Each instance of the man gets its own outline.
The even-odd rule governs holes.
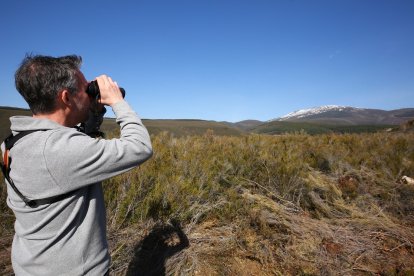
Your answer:
[[[81,58],[77,56],[68,56],[56,58],[45,56],[27,56],[15,74],[16,88],[30,106],[33,116],[15,116],[10,118],[12,134],[16,137],[20,133],[25,133],[15,143],[8,152],[10,170],[7,185],[8,198],[7,203],[16,216],[15,227],[15,234],[12,247],[12,262],[15,275],[106,275],[109,270],[110,260],[106,236],[106,222],[104,201],[101,181],[130,170],[150,158],[152,154],[152,148],[148,132],[137,115],[123,98],[117,83],[107,76],[103,75],[96,78],[100,91],[100,98],[96,99],[87,94],[88,83],[80,70]],[[79,123],[85,123],[85,132],[98,130],[105,110],[104,105],[111,107],[116,115],[116,120],[120,127],[120,138],[109,140],[93,138],[75,128]],[[4,143],[1,151],[6,152]]]

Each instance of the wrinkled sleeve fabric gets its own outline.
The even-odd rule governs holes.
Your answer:
[[[120,138],[108,140],[104,139],[94,139],[83,133],[74,130],[60,129],[51,133],[46,141],[43,153],[46,166],[56,185],[63,191],[69,191],[105,180],[109,178],[127,171],[135,167],[144,162],[152,156],[152,147],[149,134],[147,130],[140,119],[125,100],[119,102],[112,107],[116,117],[116,121],[120,126]]]

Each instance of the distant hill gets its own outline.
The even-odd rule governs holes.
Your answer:
[[[338,133],[349,133],[372,132],[382,131],[391,129],[395,131],[402,124],[414,119],[414,108],[408,108],[388,111],[376,109],[369,109],[329,105],[331,106],[323,106],[315,108],[298,110],[276,119],[271,120],[255,127],[251,131],[256,133],[269,134],[280,134],[290,132],[304,131],[310,134],[316,134],[333,132]]]
[[[199,135],[204,134],[208,131],[212,131],[216,135],[226,135],[237,136],[242,135],[244,131],[230,123],[228,124],[221,122],[201,120],[183,119],[170,120],[164,119],[142,119],[143,122],[147,128],[150,134],[157,134],[163,131],[167,131],[178,137],[189,135]],[[9,117],[17,115],[32,116],[31,110],[11,107],[0,107],[0,141],[3,141],[10,131],[10,124]],[[101,128],[106,133],[114,131],[118,131],[119,127],[118,126],[113,118],[105,118]]]
[[[225,124],[232,127],[235,127],[243,131],[249,131],[260,125],[264,123],[263,121],[255,120],[245,120],[238,122],[234,123],[223,121],[221,123]]]
[[[208,131],[212,131],[216,135],[224,135],[239,136],[244,132],[234,126],[226,124],[221,122],[201,120],[189,119],[142,119],[143,122],[147,129],[150,134],[157,134],[161,132],[166,131],[178,137],[182,136],[193,135],[200,135],[204,134]],[[118,130],[118,126],[115,121],[115,119],[109,118],[105,118],[103,124],[101,128],[104,132],[108,132]]]
[[[364,109],[349,107],[329,106],[319,108],[296,111],[288,114],[280,118],[266,122],[255,120],[246,120],[234,123],[191,119],[142,119],[150,134],[157,134],[163,131],[166,131],[177,137],[191,135],[200,135],[210,131],[217,135],[224,135],[237,136],[249,133],[268,134],[272,135],[304,131],[309,134],[317,134],[334,132],[337,133],[349,133],[372,132],[382,131],[388,129],[392,129],[395,131],[404,131],[412,129],[412,124],[402,125],[414,119],[414,108],[410,108],[388,111],[373,109]],[[31,116],[31,111],[27,109],[0,106],[0,139],[3,140],[9,132],[10,126],[9,117],[16,115],[22,115]],[[101,129],[107,133],[119,130],[114,118],[105,118]]]
[[[371,109],[342,106],[329,105],[309,109],[305,109],[296,111],[270,121],[297,122],[305,122],[322,124],[341,125],[399,125],[411,119],[414,119],[414,108],[407,108],[388,111],[377,109]]]
[[[243,120],[245,121],[241,121],[233,124],[235,125],[235,126],[244,130],[251,130],[260,125],[264,123],[263,121],[255,120]]]
[[[32,114],[30,110],[28,109],[17,108],[9,107],[4,107],[0,106],[0,143],[5,139],[10,132],[10,123],[9,118],[12,116],[18,115],[31,116]]]

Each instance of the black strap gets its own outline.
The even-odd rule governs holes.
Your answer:
[[[45,131],[43,130],[32,130],[28,131],[23,131],[16,135],[11,134],[4,140],[5,146],[5,151],[7,154],[4,155],[4,158],[7,158],[9,160],[2,160],[5,162],[1,164],[2,172],[10,185],[19,197],[24,201],[26,205],[32,208],[38,207],[38,206],[46,204],[51,204],[62,200],[74,194],[77,190],[73,191],[63,194],[46,198],[40,199],[29,199],[22,194],[17,188],[14,183],[9,174],[10,170],[11,159],[8,153],[13,146],[18,140],[27,135],[37,131]]]
[[[40,131],[44,131],[42,130],[30,130],[28,131],[24,131],[20,132],[16,135],[11,134],[6,138],[4,142],[5,144],[6,150],[10,150],[14,145],[17,141],[25,136],[34,132]]]

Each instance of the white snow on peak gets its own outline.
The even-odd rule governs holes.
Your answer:
[[[304,117],[318,114],[329,111],[342,111],[345,109],[359,109],[357,108],[350,107],[345,106],[331,105],[324,105],[326,106],[322,106],[308,109],[304,109],[292,112],[285,115],[279,118],[273,120],[277,120],[281,121],[289,119],[294,117],[295,118],[300,118]]]

